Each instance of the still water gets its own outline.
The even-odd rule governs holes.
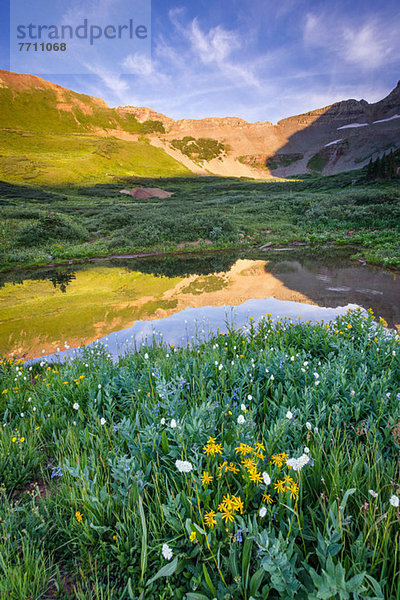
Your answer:
[[[227,323],[242,327],[251,316],[257,320],[268,312],[276,318],[286,315],[296,318],[327,321],[346,311],[348,307],[373,308],[376,315],[384,317],[392,327],[400,331],[400,274],[359,264],[349,259],[345,251],[332,253],[331,249],[314,252],[304,249],[254,254],[225,253],[194,256],[123,260],[6,274],[0,278],[0,354],[28,359],[60,352],[60,356],[71,353],[72,349],[105,337],[111,353],[117,355],[133,345],[148,341],[154,332],[168,343],[182,344],[207,335],[218,328],[224,332]]]

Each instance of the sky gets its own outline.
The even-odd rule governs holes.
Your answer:
[[[283,118],[325,106],[340,100],[352,98],[374,102],[386,96],[396,85],[400,77],[400,12],[398,0],[340,0],[332,1],[310,0],[244,0],[152,0],[147,42],[101,40],[90,47],[81,45],[74,56],[74,68],[57,62],[57,56],[47,56],[50,73],[44,72],[45,64],[38,65],[20,56],[14,61],[19,71],[37,74],[68,89],[102,98],[111,106],[127,105],[148,107],[174,118],[194,118],[235,116],[251,121],[270,121],[274,123]],[[116,8],[124,2],[125,14],[133,14],[137,23],[148,19],[144,11],[138,14],[137,3],[149,0],[48,0],[10,0],[31,6],[42,23],[48,23],[56,8],[63,9],[64,23],[79,23],[85,16],[104,24],[118,13]],[[10,1],[0,0],[0,69],[10,69]],[[13,54],[18,40],[11,39]]]

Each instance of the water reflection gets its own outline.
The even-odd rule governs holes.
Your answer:
[[[129,260],[121,259],[109,263],[89,264],[65,268],[30,271],[13,277],[5,276],[0,283],[0,353],[28,359],[40,355],[53,353],[67,342],[71,348],[90,343],[112,333],[134,326],[134,335],[139,339],[142,335],[138,328],[147,332],[152,322],[172,319],[164,326],[182,328],[177,315],[186,309],[200,309],[204,307],[224,307],[222,312],[212,312],[212,326],[223,326],[229,307],[247,304],[245,308],[258,309],[255,305],[249,305],[248,300],[264,300],[271,297],[284,302],[299,303],[295,307],[300,315],[301,305],[335,308],[353,304],[367,308],[372,307],[377,315],[383,316],[391,326],[400,329],[400,282],[397,273],[360,265],[350,261],[346,252],[332,254],[331,248],[314,254],[307,249],[302,248],[295,251],[244,255],[223,253],[197,257]],[[282,316],[289,307],[283,305],[275,310]],[[196,315],[197,321],[205,315]]]

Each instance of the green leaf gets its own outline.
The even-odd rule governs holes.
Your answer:
[[[265,575],[265,571],[263,567],[262,567],[256,571],[253,575],[250,580],[250,592],[251,596],[255,595],[258,591],[261,585]]]
[[[146,569],[147,565],[147,528],[141,495],[140,494],[138,499],[139,505],[139,512],[141,521],[142,531],[142,541],[140,562],[141,570],[141,574],[140,583],[143,582]]]
[[[213,584],[206,567],[204,563],[203,564],[203,570],[206,582],[208,587],[213,595],[214,596],[216,596],[216,590]]]
[[[164,453],[167,454],[168,454],[169,450],[169,444],[165,428],[162,433],[162,448]]]
[[[251,552],[253,543],[253,540],[249,538],[246,538],[243,548],[242,563],[242,582],[243,588],[245,592],[245,597],[248,597],[246,592],[248,584],[249,573],[250,565]]]
[[[147,587],[153,583],[157,580],[162,577],[167,577],[172,575],[176,570],[178,562],[178,558],[176,556],[174,560],[163,567],[156,573],[156,575],[147,581],[146,586]]]

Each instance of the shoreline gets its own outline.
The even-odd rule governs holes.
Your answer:
[[[187,255],[210,254],[214,254],[241,250],[265,252],[291,250],[301,247],[322,246],[331,245],[333,249],[343,247],[343,244],[337,244],[333,241],[325,242],[292,242],[287,245],[281,246],[278,244],[270,246],[266,248],[262,246],[233,246],[225,248],[212,248],[180,250],[174,250],[166,252],[155,251],[153,252],[140,252],[128,254],[116,254],[105,256],[95,256],[87,258],[66,259],[65,261],[48,263],[40,265],[19,265],[8,269],[0,270],[0,274],[4,274],[26,270],[35,270],[75,265],[88,264],[98,262],[106,262],[114,260],[135,259],[154,257],[183,256]],[[389,270],[399,272],[400,268],[390,265],[385,265],[381,263],[373,263],[361,258],[355,258],[350,260],[366,265]]]

